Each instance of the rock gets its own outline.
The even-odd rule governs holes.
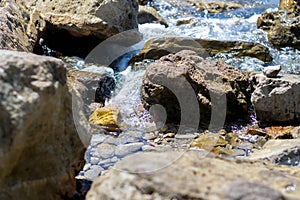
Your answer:
[[[267,162],[263,163],[257,161],[235,160],[229,160],[207,156],[203,157],[197,152],[189,152],[185,153],[179,152],[167,152],[161,153],[149,152],[145,152],[128,156],[117,164],[105,177],[100,177],[94,181],[91,188],[86,197],[87,200],[106,199],[121,199],[125,200],[136,199],[218,199],[297,199],[300,195],[300,189],[298,186],[300,183],[300,173],[298,168],[293,168],[285,166],[278,166]]]
[[[199,56],[203,57],[214,56],[219,53],[231,53],[238,57],[248,56],[249,57],[253,57],[261,60],[265,62],[270,62],[272,59],[269,52],[268,48],[258,43],[245,42],[237,41],[222,41],[193,38],[171,37],[165,38],[154,38],[147,41],[144,46],[141,52],[135,55],[132,61],[136,62],[141,61],[145,59],[158,59],[161,57],[170,53],[176,53],[182,50],[191,50],[196,52]]]
[[[269,78],[276,78],[281,69],[281,66],[279,65],[275,65],[277,66],[269,66],[264,68],[263,70],[263,74]]]
[[[286,10],[290,12],[295,12],[297,7],[295,4],[296,1],[292,0],[280,0],[279,7],[280,10]]]
[[[99,82],[106,78],[110,83],[115,81],[113,77],[105,75],[106,74],[92,73],[83,71],[73,70],[68,70],[68,85],[71,90],[72,96],[72,108],[76,114],[73,115],[74,121],[75,121],[77,130],[80,134],[81,138],[87,147],[90,143],[90,139],[86,140],[84,138],[91,138],[92,133],[94,132],[93,127],[91,127],[89,121],[89,117],[93,111],[92,105],[95,103],[95,96],[96,92]]]
[[[14,50],[21,51],[32,51],[34,47],[30,44],[28,36],[26,35],[25,22],[22,16],[22,14],[18,7],[16,5],[14,1],[8,0],[3,0],[1,1],[0,2],[0,25],[1,29],[0,36],[0,49]]]
[[[0,199],[42,199],[46,197],[49,199],[60,199],[73,196],[75,192],[75,176],[82,168],[84,164],[84,156],[85,148],[76,130],[72,116],[72,102],[67,83],[66,67],[62,61],[49,57],[39,56],[29,53],[0,50],[0,114],[1,118],[0,131]]]
[[[103,128],[110,131],[116,131],[116,132],[120,131],[119,111],[119,108],[118,108],[111,105],[108,106],[96,109],[90,116],[89,118],[89,122],[94,125],[99,125]]]
[[[140,150],[141,150],[141,149],[144,145],[144,143],[142,142],[136,142],[138,143],[133,143],[125,144],[117,146],[115,153],[115,155],[119,157],[123,157],[130,154],[134,153]]]
[[[41,36],[36,38],[36,52],[43,51],[42,46],[46,45],[51,49],[62,53],[65,55],[76,55],[80,57],[86,57],[91,50],[102,41],[121,32],[137,28],[138,5],[137,0],[93,0],[89,1],[73,0],[18,0],[18,4],[29,17],[28,22],[34,22],[32,16],[35,12],[45,23],[45,27],[38,31],[37,34]],[[38,47],[39,37],[44,39],[43,45]]]
[[[103,143],[99,145],[98,144],[97,151],[99,155],[102,159],[106,159],[114,156],[115,151],[116,147],[115,145],[106,143]]]
[[[299,35],[300,27],[299,19],[300,7],[300,1],[282,0],[280,3],[279,9],[284,9],[274,12],[267,12],[262,14],[258,19],[257,24],[258,28],[260,28],[268,32],[268,39],[271,44],[278,48],[289,47],[300,48],[300,39]]]
[[[300,95],[300,81],[299,76],[286,74],[279,78],[268,78],[260,74],[255,76],[258,83],[255,90],[252,94],[251,99],[255,112],[258,121],[263,124],[273,124],[280,125],[288,123],[289,124],[294,123],[299,124],[300,114],[300,107],[299,103]]]
[[[300,166],[300,139],[286,139],[284,140],[270,140],[264,145],[262,149],[252,153],[249,159],[254,160],[267,160],[273,163],[283,165],[296,166]]]
[[[138,4],[141,5],[146,5],[150,3],[151,2],[153,1],[151,0],[138,0]]]
[[[209,13],[219,13],[235,9],[242,8],[244,7],[240,4],[232,2],[217,2],[211,1],[213,2],[194,2],[193,4],[196,8],[198,11],[202,11],[206,10]]]
[[[193,18],[184,18],[186,19],[181,19],[177,20],[176,25],[177,26],[179,26],[189,24],[195,19]]]
[[[166,20],[160,16],[158,12],[153,7],[147,6],[141,6],[140,4],[139,9],[138,18],[138,22],[139,24],[150,23],[159,23],[165,26],[166,27],[168,27],[168,24]]]
[[[211,125],[215,123],[223,127],[226,115],[227,123],[238,118],[242,118],[246,119],[248,115],[247,104],[249,96],[246,91],[248,84],[248,78],[239,70],[231,66],[224,64],[221,60],[215,61],[208,61],[198,56],[194,51],[184,50],[180,52],[162,57],[158,62],[152,63],[147,67],[143,80],[142,91],[142,101],[146,109],[149,109],[152,105],[159,104],[164,107],[167,117],[167,123],[178,123],[180,122],[184,125],[196,124],[198,127],[199,115],[203,124],[207,125],[212,115]],[[154,118],[157,114],[159,116],[161,111],[152,109]],[[181,112],[185,112],[186,116],[182,119]],[[216,112],[212,113],[212,106]],[[199,105],[200,111],[197,109]],[[178,101],[181,101],[181,106]]]
[[[91,166],[91,168],[84,173],[84,176],[89,180],[93,180],[101,175],[101,173],[104,169],[99,166],[93,165],[95,166]]]

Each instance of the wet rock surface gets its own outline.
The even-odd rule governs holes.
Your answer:
[[[300,194],[298,186],[300,184],[299,179],[300,174],[298,169],[289,167],[277,166],[267,162],[263,163],[259,162],[239,160],[229,160],[211,157],[212,156],[201,157],[201,154],[197,152],[179,153],[181,152],[166,152],[164,153],[141,153],[129,156],[120,162],[105,176],[98,178],[93,184],[87,195],[87,199],[100,199],[104,198],[117,199],[170,199],[174,198],[179,199],[245,199],[249,198],[284,199],[297,199]],[[294,187],[290,191],[289,187]]]
[[[164,25],[166,27],[168,27],[168,24],[166,20],[160,16],[158,12],[155,9],[155,8],[148,6],[141,6],[140,4],[139,8],[138,17],[138,22],[139,24],[150,23],[158,23]]]
[[[251,97],[251,100],[258,120],[262,123],[277,123],[277,125],[287,123],[292,124],[294,123],[299,124],[300,112],[299,102],[300,92],[300,87],[299,76],[295,75],[288,75],[286,74],[279,78],[268,78],[262,75],[257,75],[256,80],[257,78],[258,83]]]
[[[176,54],[172,54],[162,57],[158,62],[150,64],[147,69],[143,80],[142,91],[142,100],[146,108],[150,108],[152,105],[157,104],[164,106],[167,114],[167,122],[171,122],[178,123],[180,119],[181,108],[191,106],[194,110],[186,111],[189,118],[181,122],[189,124],[191,120],[196,120],[200,113],[201,122],[208,125],[209,121],[204,121],[210,118],[211,115],[217,119],[225,121],[225,115],[228,122],[238,117],[247,119],[248,113],[248,108],[249,96],[246,91],[248,87],[248,78],[242,72],[235,68],[225,64],[221,61],[211,61],[205,60],[192,51],[184,50]],[[191,86],[192,97],[188,97],[188,86],[185,87],[186,83]],[[180,97],[184,99],[184,104],[179,105],[179,100],[175,97]],[[161,113],[154,111],[153,115],[161,117]],[[219,110],[213,114],[212,108]],[[192,98],[195,96],[197,98],[195,103]],[[198,114],[197,105],[201,110]],[[225,112],[222,113],[222,107]],[[162,119],[156,119],[159,121]]]
[[[281,1],[279,8],[281,10],[274,12],[267,12],[263,14],[260,18],[258,18],[257,24],[258,28],[260,28],[268,32],[268,39],[274,46],[279,48],[284,47],[289,47],[300,48],[300,40],[299,36],[300,26],[299,21],[300,5],[300,1]]]
[[[194,38],[172,37],[168,37],[164,38],[156,38],[148,40],[145,44],[141,52],[134,56],[133,61],[140,61],[144,59],[158,59],[161,57],[170,53],[176,53],[182,50],[191,50],[196,52],[199,56],[203,57],[214,56],[220,53],[231,53],[238,57],[243,57],[245,56],[257,58],[265,62],[271,62],[272,58],[267,47],[258,43],[245,42],[235,41],[225,41],[209,40]]]
[[[25,22],[22,16],[22,14],[18,7],[16,5],[14,1],[6,0],[4,0],[0,2],[0,28],[1,26],[0,35],[0,49],[14,50],[23,51],[31,51],[33,50],[33,46],[31,45],[29,41],[29,37],[26,35],[26,31]]]
[[[83,157],[85,149],[78,135],[72,117],[71,102],[71,95],[68,89],[67,84],[66,65],[60,60],[48,57],[34,55],[29,53],[0,50],[0,111],[1,118],[0,131],[0,199],[43,199],[46,195],[48,199],[60,199],[73,196],[75,192],[75,176],[82,168],[85,162]]]

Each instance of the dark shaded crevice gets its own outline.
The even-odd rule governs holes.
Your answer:
[[[33,52],[40,55],[45,55],[57,57],[64,56],[77,56],[83,58],[85,58],[99,43],[103,41],[99,38],[93,35],[85,36],[75,36],[65,29],[61,28],[62,27],[55,26],[49,23],[46,23],[46,27],[38,40],[34,48]]]

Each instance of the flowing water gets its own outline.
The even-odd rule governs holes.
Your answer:
[[[159,13],[170,23],[168,28],[158,24],[147,24],[139,25],[139,30],[143,35],[143,42],[150,38],[172,36],[221,40],[257,42],[269,47],[273,61],[270,63],[265,63],[257,59],[248,57],[240,58],[235,58],[231,55],[217,55],[218,58],[223,58],[225,62],[238,68],[244,71],[261,71],[265,66],[281,64],[282,68],[282,73],[300,74],[300,51],[291,48],[275,49],[269,44],[266,32],[256,28],[256,22],[258,17],[264,12],[277,10],[279,0],[275,0],[257,1],[253,0],[247,1],[235,1],[243,4],[244,8],[219,14],[211,14],[197,11],[188,0],[155,0],[150,5],[157,8]],[[144,132],[155,131],[155,125],[152,121],[149,113],[141,108],[140,90],[142,83],[142,78],[149,63],[154,62],[150,60],[146,60],[132,66],[127,67],[128,55],[122,62],[121,72],[112,72],[111,69],[99,66],[97,71],[106,72],[116,78],[117,82],[117,87],[108,103],[119,107],[125,131],[139,131]],[[71,60],[75,69],[84,70],[87,66],[82,59],[76,58]],[[179,26],[176,26],[177,21],[183,19],[191,19],[191,23]],[[87,151],[93,151],[91,147]]]
[[[267,34],[263,30],[257,29],[256,24],[257,18],[263,13],[267,11],[276,11],[279,3],[279,0],[255,1],[236,1],[244,6],[244,8],[218,14],[209,14],[206,12],[198,12],[188,0],[156,0],[150,5],[158,9],[159,13],[170,23],[168,28],[158,24],[147,24],[139,25],[139,30],[143,35],[145,41],[150,38],[161,37],[169,37],[173,36],[208,39],[257,42],[269,47],[273,60],[271,63],[265,63],[257,59],[248,57],[240,58],[235,58],[230,55],[221,55],[215,56],[223,58],[225,62],[238,68],[244,71],[261,71],[266,65],[275,65],[280,64],[282,67],[282,72],[287,73],[300,74],[300,56],[299,51],[291,48],[275,49],[268,43]],[[118,90],[108,104],[113,104],[122,105],[125,122],[129,127],[134,128],[143,129],[147,126],[145,121],[133,113],[137,106],[141,104],[140,99],[140,87],[147,62],[141,64],[143,67],[133,70],[131,66],[122,75],[123,79],[119,83]],[[183,19],[192,19],[190,23],[185,25],[176,26],[177,21]]]

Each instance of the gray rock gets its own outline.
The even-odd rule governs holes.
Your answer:
[[[128,156],[121,161],[103,177],[96,179],[86,197],[87,200],[102,199],[121,199],[125,200],[138,199],[214,199],[218,200],[225,199],[252,199],[258,199],[263,196],[266,199],[298,199],[300,195],[300,187],[294,187],[300,185],[300,176],[299,169],[291,167],[275,165],[271,163],[254,161],[238,160],[229,160],[207,156],[202,156],[197,152],[189,152],[185,153],[179,152],[165,152],[163,153],[145,152]],[[294,190],[289,189],[292,185]]]
[[[277,125],[283,123],[299,123],[300,115],[300,105],[299,101],[300,97],[300,77],[295,75],[283,75],[282,77],[274,79],[268,78],[260,74],[255,76],[258,82],[258,84],[251,97],[251,100],[256,114],[257,120],[263,123],[277,123]]]
[[[273,78],[277,77],[277,76],[281,69],[281,65],[277,65],[275,66],[269,66],[264,68],[263,70],[263,74],[269,78]]]
[[[98,153],[101,158],[106,159],[112,157],[114,155],[116,147],[115,145],[106,143],[101,143],[103,144],[98,145],[97,150]]]
[[[91,168],[87,170],[84,174],[85,177],[90,180],[94,180],[96,178],[102,174],[100,173],[104,170],[103,168],[99,166],[94,165],[90,167]]]
[[[71,96],[67,83],[67,74],[66,67],[62,61],[54,58],[44,56],[40,56],[29,53],[12,51],[0,50],[0,116],[1,120],[0,127],[0,194],[5,193],[12,199],[42,199],[46,197],[50,199],[55,199],[59,196],[72,196],[75,191],[75,176],[82,168],[84,164],[84,156],[85,148],[76,130],[72,115],[72,105]]]
[[[115,155],[119,157],[123,157],[130,154],[137,152],[137,151],[141,150],[142,146],[144,146],[144,143],[140,142],[136,142],[138,143],[133,143],[125,144],[117,146],[115,153]]]
[[[93,165],[97,165],[99,163],[100,159],[96,157],[92,157],[90,163]]]
[[[300,166],[300,139],[286,139],[284,140],[270,140],[264,145],[262,149],[255,152],[249,157],[249,159],[254,160],[268,160],[273,163],[285,165]]]

